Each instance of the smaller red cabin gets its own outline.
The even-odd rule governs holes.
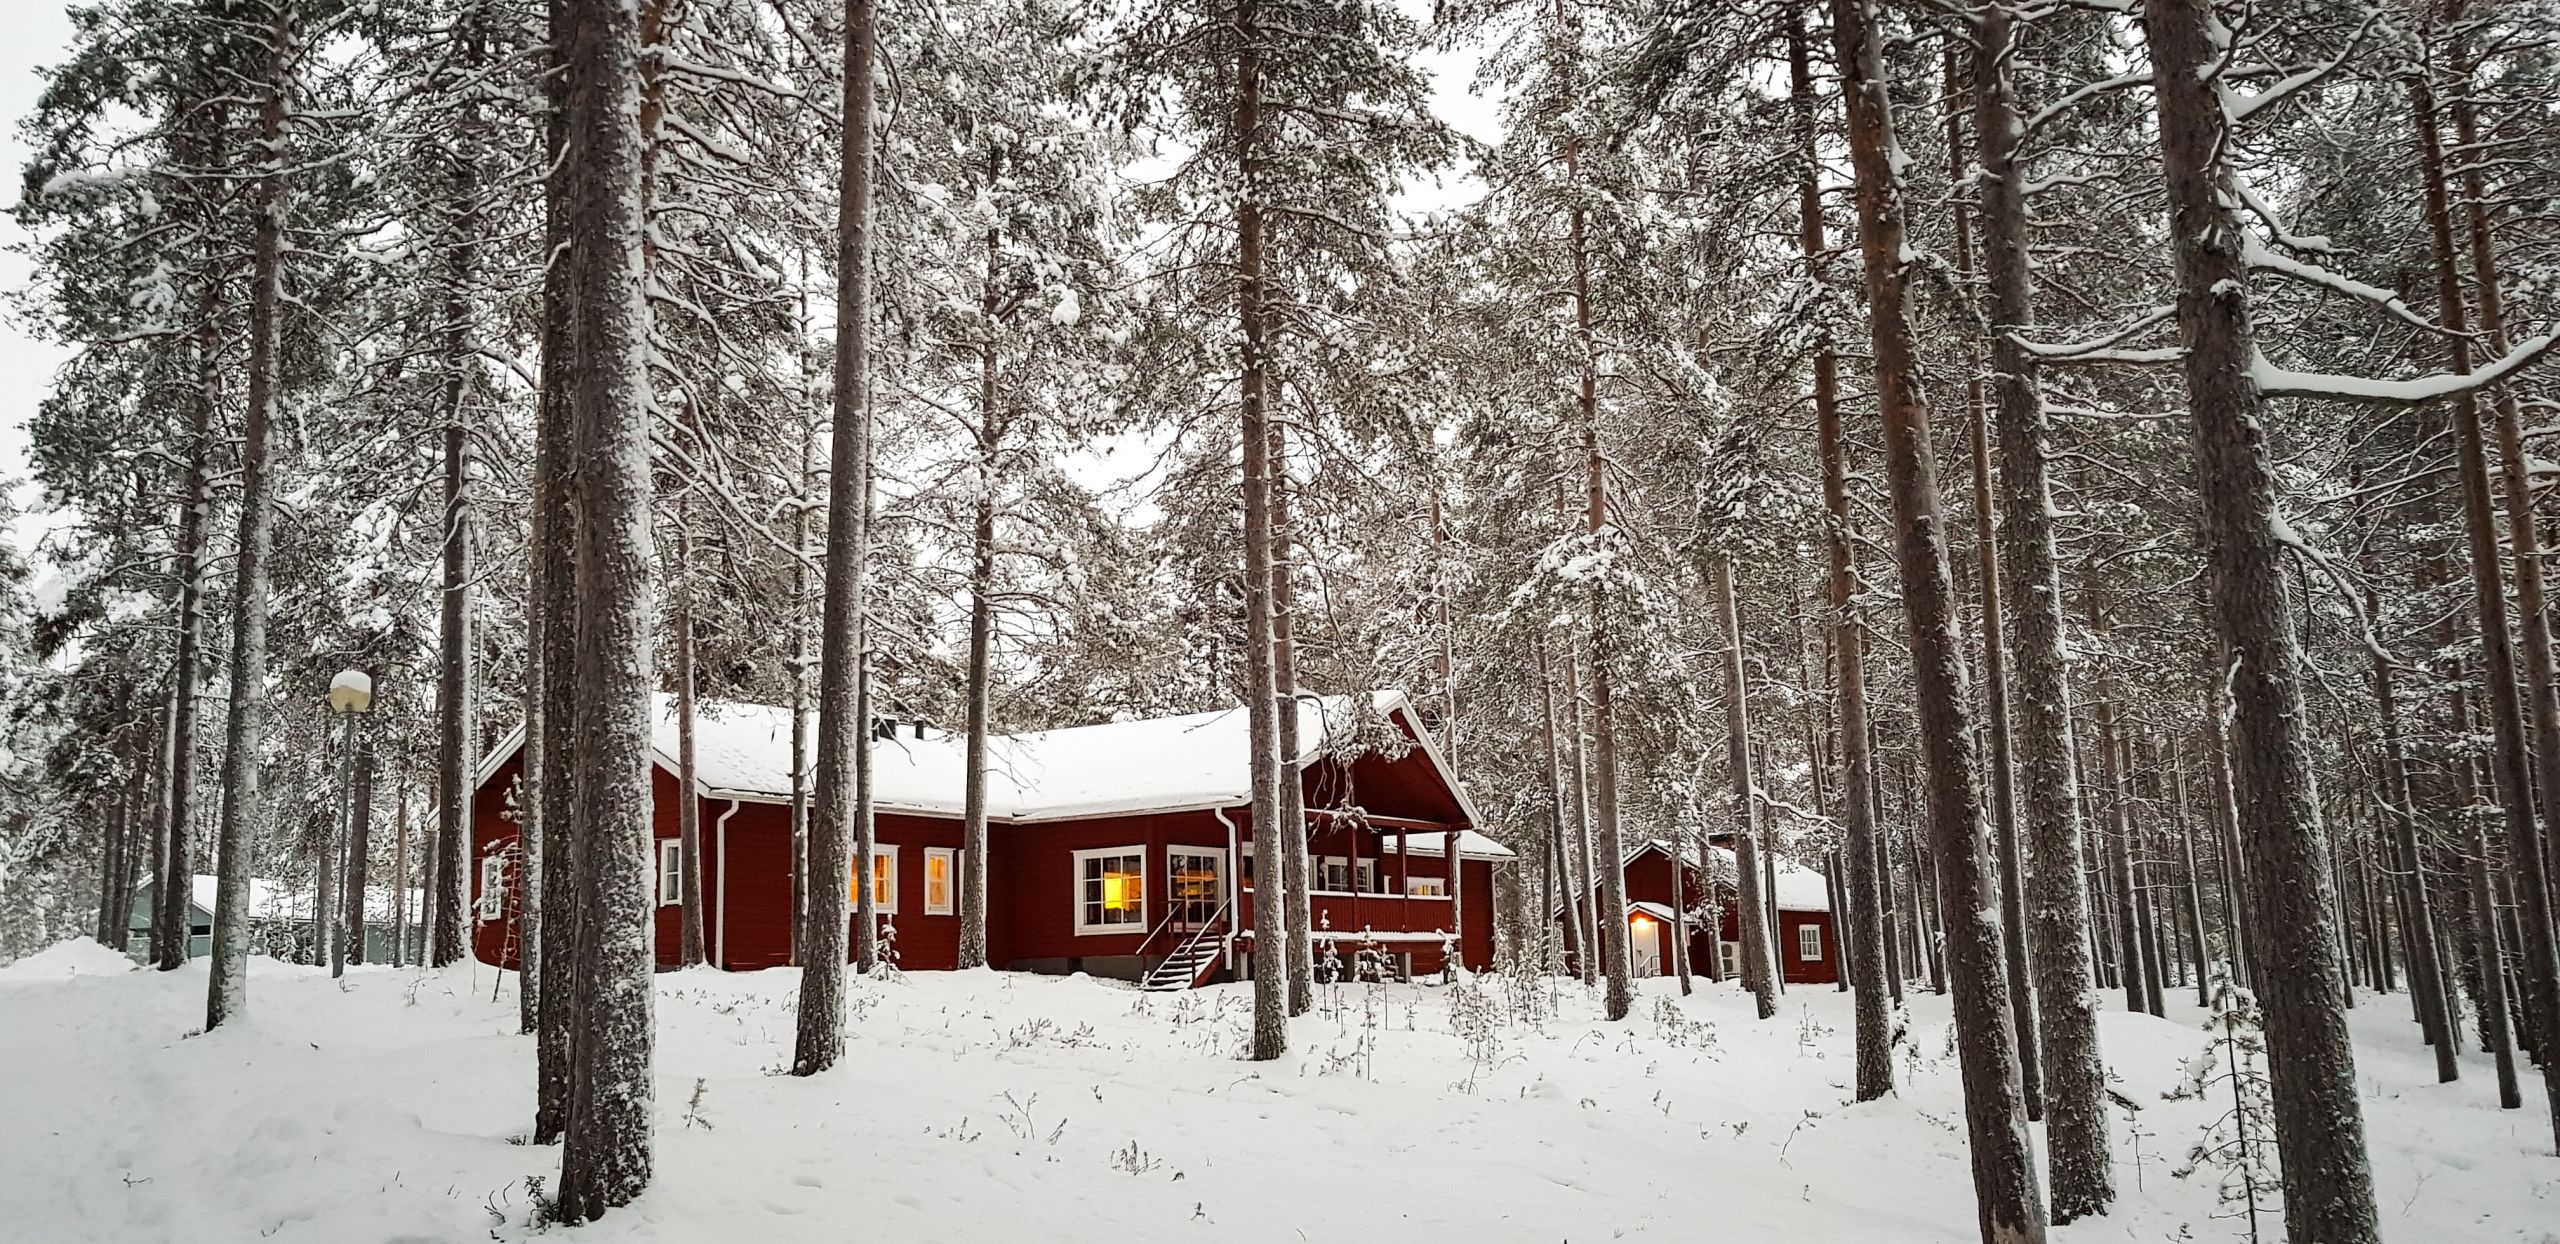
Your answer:
[[[989,741],[988,961],[999,968],[1108,975],[1176,988],[1234,976],[1248,963],[1254,898],[1247,714],[1233,710],[1014,735]],[[1492,963],[1493,870],[1512,853],[1475,830],[1475,810],[1402,692],[1301,700],[1299,734],[1312,878],[1309,921],[1320,953],[1405,974],[1441,971],[1448,946],[1472,969]],[[695,790],[680,789],[675,707],[663,696],[656,718],[653,821],[659,890],[655,933],[660,965],[676,966],[680,943],[680,800],[698,800],[707,960],[740,971],[792,962],[792,712],[760,705],[701,703],[695,717]],[[876,844],[870,876],[882,930],[905,969],[951,969],[958,959],[964,740],[916,723],[881,723],[872,734]],[[516,967],[520,731],[480,768],[473,811],[474,949],[484,961]]]
[[[1676,904],[1685,904],[1690,929],[1689,961],[1693,973],[1721,979],[1740,973],[1739,919],[1735,904],[1736,859],[1727,847],[1709,846],[1702,857],[1693,847],[1687,859],[1675,865],[1673,849],[1668,842],[1653,840],[1633,850],[1623,862],[1628,902],[1632,975],[1641,977],[1675,975]],[[1841,979],[1828,882],[1823,874],[1782,860],[1776,867],[1774,958],[1786,983],[1831,984]],[[1712,905],[1720,924],[1711,942],[1705,922]],[[1702,861],[1713,871],[1712,884]]]

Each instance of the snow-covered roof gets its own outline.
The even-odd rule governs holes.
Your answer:
[[[1251,798],[1247,713],[1241,707],[1224,710],[1000,736],[989,741],[988,809],[995,820],[1018,823],[1239,806]],[[695,767],[698,786],[706,797],[767,802],[790,798],[793,713],[788,708],[701,700],[695,717]],[[875,739],[871,748],[875,807],[887,811],[958,817],[963,809],[966,740],[960,735],[903,724],[893,738]],[[1326,746],[1329,728],[1348,728],[1360,703],[1352,696],[1299,699],[1300,761],[1312,761]],[[1423,753],[1472,822],[1476,810],[1399,690],[1378,690],[1367,696],[1370,710],[1389,719],[1402,714]],[[657,699],[652,742],[658,764],[675,771],[679,745],[674,697],[662,694]],[[481,765],[475,784],[485,782],[522,744],[520,726]],[[1467,858],[1507,858],[1510,853],[1489,838],[1470,832],[1460,845]]]
[[[1829,886],[1825,874],[1781,858],[1776,865],[1776,904],[1781,911],[1826,912],[1830,910]],[[1731,848],[1710,845],[1705,848],[1713,860],[1712,873],[1722,884],[1731,884],[1738,866]],[[1629,853],[1629,861],[1649,849],[1671,855],[1671,843],[1654,838]],[[1697,867],[1700,860],[1697,847],[1693,843],[1686,860],[1691,867]]]
[[[1631,913],[1640,913],[1667,924],[1676,922],[1677,914],[1668,906],[1655,902],[1638,900],[1629,902],[1628,906]]]
[[[310,905],[308,892],[299,893],[265,878],[252,877],[250,881],[249,917],[254,920],[285,918],[308,918]],[[219,877],[207,874],[194,874],[191,878],[191,901],[206,912],[217,910]]]
[[[249,917],[253,920],[310,920],[315,896],[310,886],[286,885],[261,876],[250,879]],[[191,876],[190,897],[196,907],[209,914],[217,907],[219,878],[209,874],[195,874]],[[392,916],[394,887],[369,885],[366,889],[366,920],[388,921]],[[419,919],[424,909],[423,889],[411,888],[406,891],[407,909],[413,919]]]
[[[1507,859],[1515,857],[1511,850],[1486,835],[1473,830],[1461,830],[1459,840],[1460,857],[1468,859]],[[1438,831],[1418,831],[1403,836],[1402,840],[1414,856],[1445,856],[1447,833]],[[1385,839],[1384,851],[1395,853],[1399,839],[1391,835]]]

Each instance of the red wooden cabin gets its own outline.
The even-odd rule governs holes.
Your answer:
[[[1000,737],[989,745],[988,962],[1000,968],[1058,973],[1080,971],[1176,987],[1232,977],[1248,968],[1254,893],[1246,715],[1237,709]],[[1474,808],[1400,691],[1300,702],[1316,938],[1347,962],[1366,949],[1400,972],[1437,972],[1451,938],[1471,969],[1492,961],[1492,871],[1512,853],[1474,830]],[[696,788],[703,844],[704,925],[709,962],[734,971],[791,961],[791,714],[786,708],[703,703],[696,714]],[[957,964],[963,740],[915,723],[881,723],[874,728],[875,900],[904,969],[947,969]],[[473,811],[474,949],[483,960],[515,967],[519,731],[480,767]],[[671,701],[657,715],[654,819],[659,885],[656,929],[659,964],[673,967],[680,951],[678,739]]]
[[[1709,846],[1703,858],[1695,852],[1675,866],[1672,845],[1657,839],[1634,849],[1623,863],[1629,907],[1630,951],[1634,976],[1674,975],[1675,902],[1686,904],[1691,917],[1689,961],[1694,974],[1729,977],[1739,973],[1739,920],[1734,904],[1735,861],[1728,847]],[[1840,978],[1838,948],[1825,876],[1783,861],[1777,866],[1775,958],[1787,983],[1836,983]],[[1721,926],[1712,942],[1698,917],[1708,900],[1710,882],[1701,860],[1711,863]]]

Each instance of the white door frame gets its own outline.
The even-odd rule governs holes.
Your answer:
[[[1662,976],[1662,921],[1647,917],[1631,917],[1630,930],[1630,959],[1633,975],[1640,977]]]

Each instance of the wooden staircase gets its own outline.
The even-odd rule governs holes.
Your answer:
[[[1222,905],[1214,915],[1194,930],[1164,958],[1147,971],[1141,982],[1141,989],[1151,992],[1177,992],[1199,987],[1222,965],[1224,957],[1224,940],[1221,932],[1227,908]]]

